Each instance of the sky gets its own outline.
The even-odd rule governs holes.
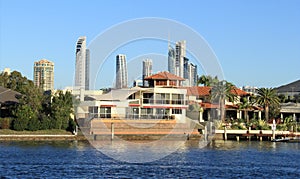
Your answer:
[[[32,79],[34,62],[45,58],[55,63],[55,88],[62,89],[67,86],[72,86],[75,66],[75,45],[79,36],[87,36],[87,44],[91,43],[95,38],[117,24],[139,18],[153,17],[173,20],[189,27],[203,37],[215,54],[222,69],[225,79],[233,83],[237,86],[276,87],[300,79],[300,0],[266,0],[262,1],[258,0],[249,1],[235,0],[215,0],[207,1],[191,0],[184,1],[180,0],[166,1],[155,0],[149,1],[127,0],[101,1],[95,0],[84,1],[80,0],[64,1],[54,0],[50,1],[28,0],[0,0],[0,71],[6,68],[19,71],[28,78]],[[107,59],[106,70],[115,71],[115,54],[120,53],[126,54],[128,59],[133,59],[146,53],[157,54],[152,57],[167,60],[167,42],[157,43],[150,40],[141,45],[137,43],[133,46],[128,45],[114,51]],[[100,84],[96,88],[104,87],[109,84]],[[205,74],[204,70],[199,68],[200,75]],[[109,74],[103,74],[101,78],[108,78]],[[139,47],[147,47],[147,51]],[[102,49],[98,49],[100,54]],[[187,49],[189,42],[187,40]],[[162,64],[166,64],[165,60]]]

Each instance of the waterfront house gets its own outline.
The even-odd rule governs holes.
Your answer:
[[[86,96],[84,101],[81,101],[77,111],[77,118],[100,118],[123,119],[165,119],[167,120],[174,119],[178,121],[184,122],[186,117],[186,110],[188,106],[187,101],[187,90],[182,88],[181,89],[181,84],[184,80],[184,79],[168,72],[162,72],[146,77],[145,79],[148,83],[148,87],[137,87],[121,89],[113,89],[108,93],[101,95],[92,95]]]

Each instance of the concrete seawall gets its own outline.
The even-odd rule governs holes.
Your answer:
[[[0,141],[24,141],[28,140],[41,141],[46,141],[63,140],[85,140],[87,139],[83,136],[71,135],[29,135],[31,134],[27,135],[28,134],[24,135],[20,134],[21,135],[16,134],[18,135],[0,135]]]

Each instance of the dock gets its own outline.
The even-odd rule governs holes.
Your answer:
[[[231,140],[238,140],[236,141],[243,140],[254,140],[267,141],[271,141],[273,138],[273,131],[271,130],[229,130],[225,129],[223,130],[217,130],[215,131],[216,137],[215,136],[216,139]],[[274,131],[275,133],[275,139],[280,139],[296,137],[300,137],[300,132],[282,131]]]

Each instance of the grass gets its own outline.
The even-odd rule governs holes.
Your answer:
[[[35,135],[33,134],[40,135],[71,135],[72,133],[68,131],[55,129],[50,130],[46,130],[30,131],[18,131],[7,129],[0,129],[0,135],[13,135],[11,134],[20,135],[24,134],[29,135]]]

